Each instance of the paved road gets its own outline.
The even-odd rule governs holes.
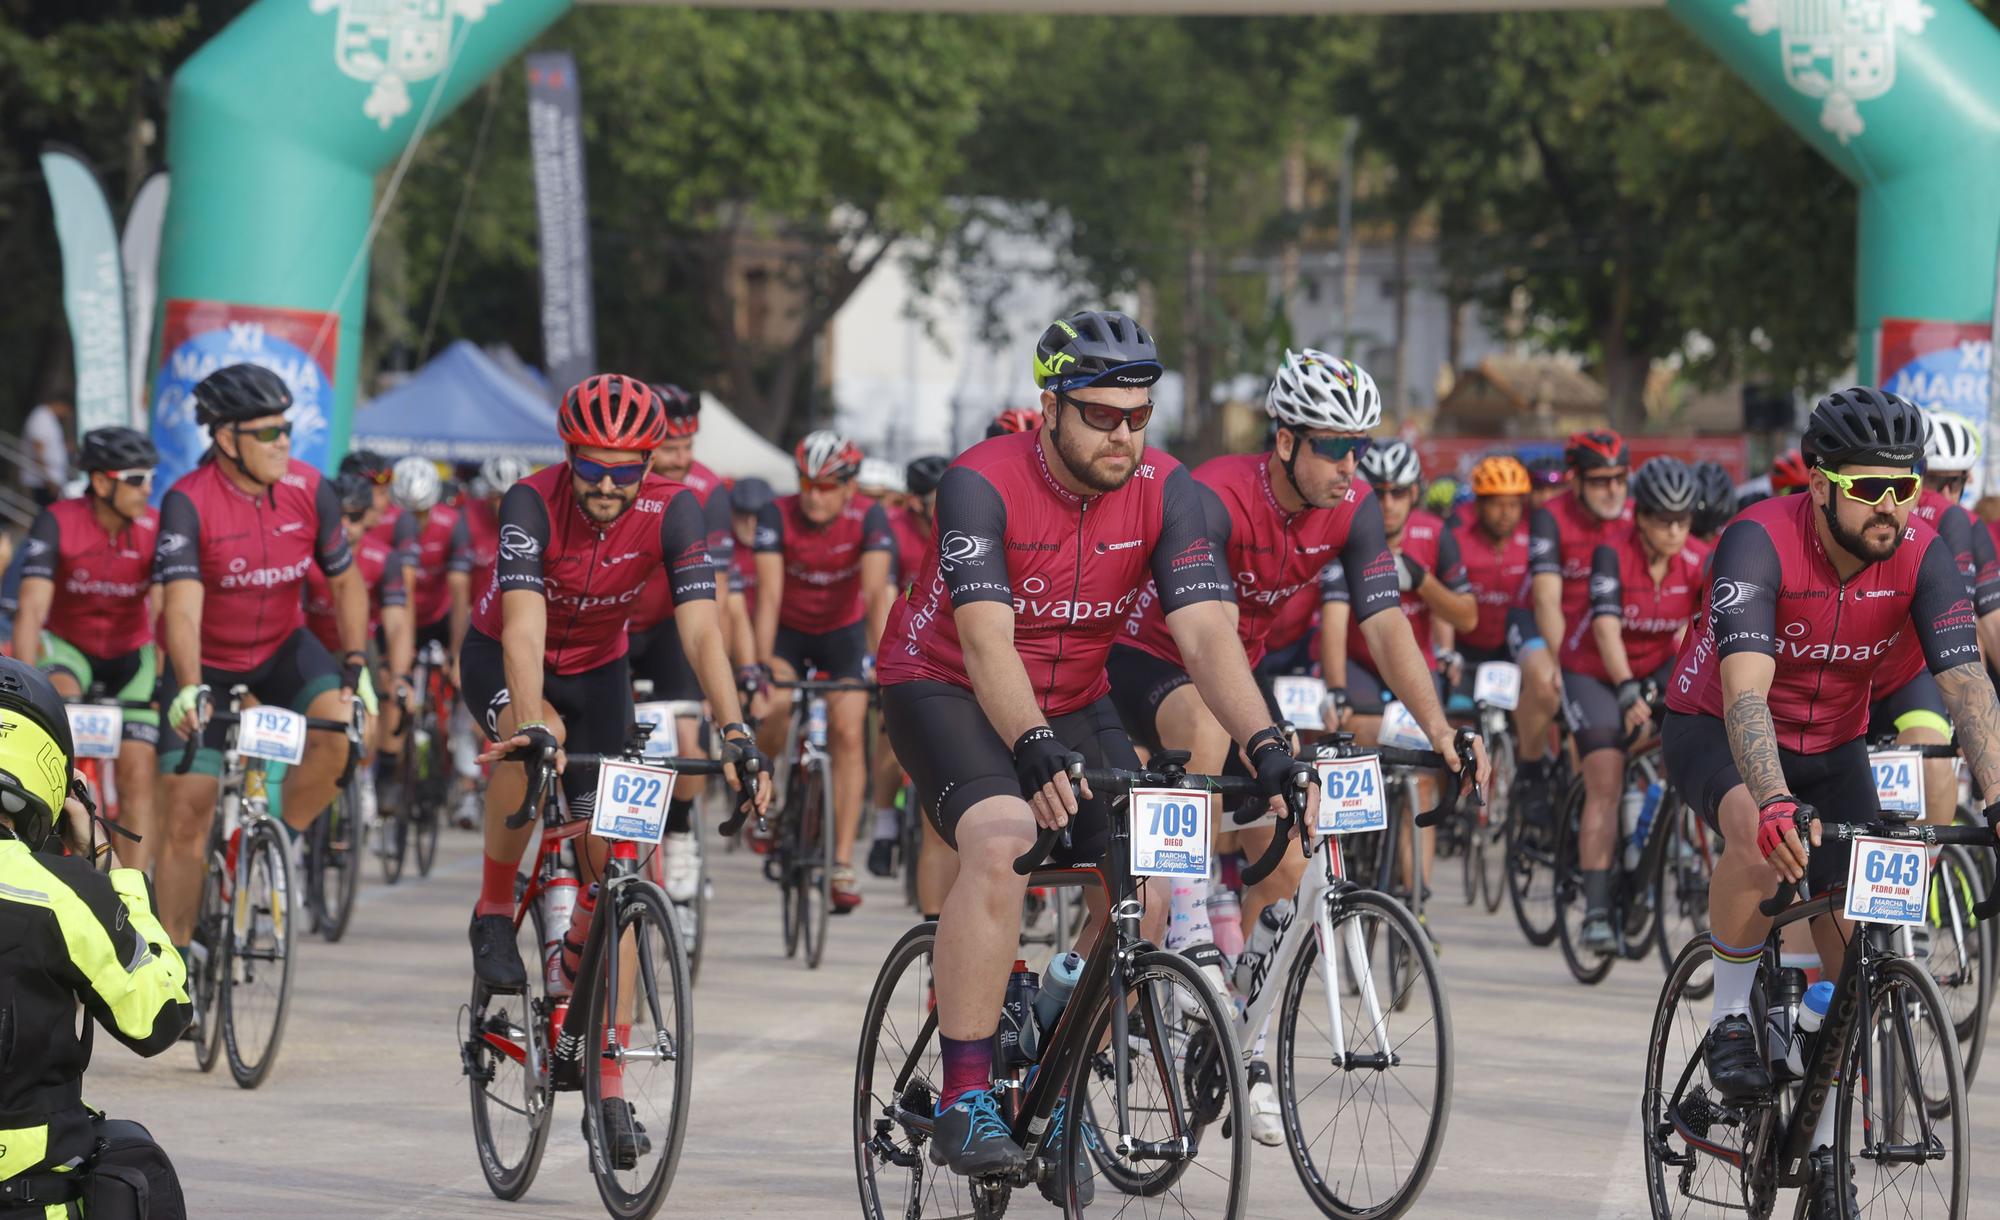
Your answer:
[[[207,1218],[597,1217],[603,1215],[582,1158],[577,1095],[559,1097],[555,1134],[535,1186],[522,1203],[504,1204],[489,1195],[475,1161],[455,1028],[470,985],[465,924],[478,873],[475,836],[448,831],[435,876],[363,891],[353,930],[343,944],[301,943],[298,990],[276,1071],[259,1092],[240,1092],[226,1074],[198,1075],[187,1047],[145,1063],[102,1037],[87,1091],[94,1104],[146,1122],[170,1149],[187,1184],[192,1215]],[[1599,1220],[1645,1215],[1636,1112],[1643,1042],[1663,975],[1656,963],[1621,964],[1603,986],[1586,991],[1571,983],[1556,952],[1529,949],[1506,916],[1488,918],[1452,904],[1434,909],[1460,1053],[1455,1096],[1443,1157],[1414,1216]],[[823,969],[813,973],[781,957],[774,893],[743,855],[718,856],[713,948],[696,996],[695,1119],[665,1215],[824,1217],[856,1215],[847,1108],[861,1011],[880,958],[911,918],[887,886],[874,882],[864,909],[836,924]],[[1313,1215],[1282,1149],[1256,1149],[1253,1215],[1274,1218]],[[1990,1074],[1975,1087],[1975,1146],[1991,1149],[2000,1130],[2000,1089]],[[1975,1164],[1976,1199],[2000,1199],[2000,1163]],[[1033,1193],[1016,1195],[1010,1215],[1045,1211]]]

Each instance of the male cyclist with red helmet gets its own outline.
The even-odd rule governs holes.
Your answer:
[[[1039,339],[1034,363],[1046,421],[1038,431],[995,438],[969,448],[947,471],[937,491],[937,545],[893,615],[882,656],[883,705],[892,740],[943,840],[958,852],[959,869],[939,918],[934,977],[943,1074],[931,1157],[959,1173],[982,1174],[1019,1168],[1025,1155],[1009,1136],[990,1089],[992,1040],[1018,939],[1026,881],[1012,865],[1036,843],[1038,828],[1071,827],[1074,845],[1059,858],[1095,861],[1109,842],[1108,808],[1084,786],[1081,804],[1066,772],[1074,753],[1093,766],[1134,767],[1138,759],[1110,701],[1106,657],[1149,575],[1174,642],[1208,708],[1248,754],[1263,791],[1274,798],[1309,768],[1296,760],[1254,682],[1224,598],[1232,591],[1205,522],[1201,491],[1175,459],[1142,443],[1161,366],[1151,335],[1122,313],[1082,312],[1052,324]],[[1333,460],[1351,470],[1353,436]]]
[[[568,459],[521,480],[506,492],[500,508],[499,556],[493,581],[479,596],[463,651],[463,699],[493,744],[482,760],[495,763],[486,792],[484,873],[470,929],[476,977],[493,990],[519,989],[526,981],[513,926],[516,871],[534,826],[510,829],[505,821],[524,799],[527,777],[515,751],[554,751],[571,811],[585,813],[594,801],[596,767],[565,767],[567,749],[592,754],[616,751],[629,739],[634,716],[626,626],[642,602],[652,569],[665,567],[680,638],[703,693],[721,720],[725,761],[762,764],[741,714],[714,593],[706,527],[693,492],[652,474],[649,461],[667,433],[665,410],[646,383],[614,373],[589,377],[566,393],[557,418]],[[607,845],[593,837],[582,856],[587,880],[601,869]],[[623,1148],[633,1141],[625,1106],[605,1115]],[[768,802],[768,788],[758,788],[759,807]]]
[[[878,648],[890,603],[889,567],[894,542],[886,513],[878,503],[857,495],[855,484],[863,457],[858,445],[839,433],[823,430],[809,433],[794,450],[801,488],[797,494],[779,497],[761,516],[757,533],[759,601],[755,624],[759,658],[778,681],[794,681],[816,667],[830,680],[863,679]],[[826,695],[836,831],[831,885],[835,912],[849,912],[862,902],[851,861],[867,785],[864,740],[867,698],[863,691],[836,691]],[[759,730],[767,751],[781,750],[787,725],[785,716],[767,716]]]
[[[987,427],[985,438],[990,439],[1010,434],[1034,432],[1042,426],[1043,413],[1038,407],[1005,409],[998,413]]]
[[[1809,486],[1811,479],[1810,469],[1800,449],[1792,449],[1783,452],[1774,459],[1769,478],[1772,496],[1782,496],[1805,490]]]

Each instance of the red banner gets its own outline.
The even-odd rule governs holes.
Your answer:
[[[1561,451],[1561,440],[1514,441],[1492,438],[1467,437],[1419,438],[1415,442],[1427,480],[1446,476],[1463,479],[1480,458],[1493,454],[1529,455]],[[1635,466],[1655,456],[1672,456],[1691,463],[1712,460],[1720,463],[1738,483],[1746,477],[1745,439],[1733,436],[1686,436],[1674,437],[1636,436],[1628,438]]]

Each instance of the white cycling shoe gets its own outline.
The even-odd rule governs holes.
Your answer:
[[[1249,1130],[1254,1142],[1269,1147],[1277,1147],[1285,1143],[1281,1106],[1268,1067],[1262,1060],[1252,1062],[1250,1069],[1251,1082],[1248,1092]]]
[[[664,888],[669,899],[677,903],[689,903],[696,897],[701,878],[701,865],[698,850],[692,833],[677,834],[670,832],[664,836],[663,849]]]

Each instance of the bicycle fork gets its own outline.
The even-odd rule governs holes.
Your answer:
[[[1314,929],[1320,951],[1328,967],[1322,984],[1328,1011],[1330,1035],[1336,1058],[1334,1065],[1345,1071],[1360,1068],[1384,1070],[1396,1065],[1396,1057],[1387,1048],[1393,1045],[1387,1025],[1387,1016],[1378,993],[1359,921],[1347,921],[1336,946],[1335,929],[1343,883],[1326,891],[1314,909]],[[1361,999],[1373,1042],[1383,1049],[1371,1054],[1359,1054],[1349,1049],[1340,998],[1342,992],[1341,961],[1344,955]]]

